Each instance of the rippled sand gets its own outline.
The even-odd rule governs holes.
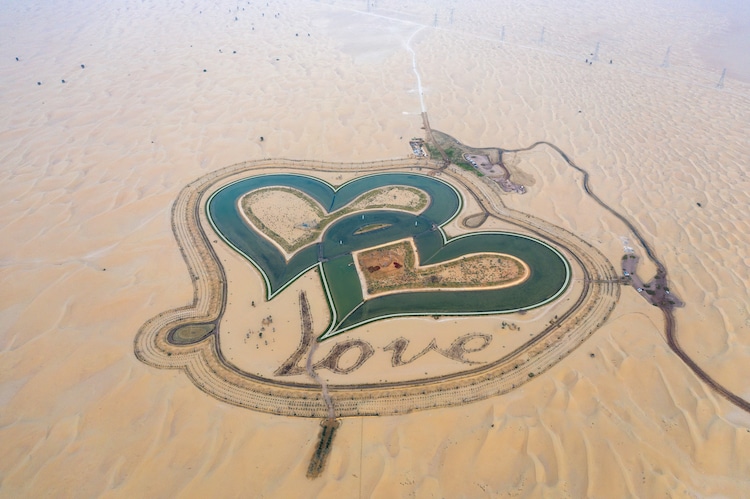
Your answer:
[[[732,28],[731,14],[670,2],[576,3],[470,2],[434,4],[383,1],[367,16],[364,2],[193,3],[116,0],[105,5],[74,0],[66,3],[6,2],[0,5],[0,200],[0,442],[0,495],[5,497],[184,496],[461,496],[497,495],[595,497],[687,495],[739,497],[750,494],[750,416],[710,392],[666,346],[661,315],[628,288],[608,323],[555,368],[510,394],[466,406],[393,417],[344,420],[323,476],[311,482],[304,477],[320,421],[271,416],[228,406],[201,393],[181,372],[158,370],[138,362],[132,353],[135,333],[149,316],[192,301],[190,281],[170,228],[170,207],[180,189],[198,176],[238,161],[268,157],[354,161],[406,156],[408,138],[421,134],[420,104],[406,40],[424,24],[412,41],[431,125],[471,145],[523,148],[539,140],[554,142],[590,173],[593,190],[639,226],[668,268],[673,290],[688,304],[676,313],[678,335],[686,351],[713,377],[745,398],[750,398],[750,316],[746,286],[750,279],[747,159],[750,155],[750,86],[747,69],[724,62],[717,36]],[[519,166],[535,177],[527,195],[509,201],[585,236],[617,263],[626,231],[614,222],[596,220],[564,162],[543,148],[519,156]],[[405,319],[429,331],[432,320]],[[729,66],[723,89],[716,88],[723,66]],[[585,64],[599,41],[598,62]]]

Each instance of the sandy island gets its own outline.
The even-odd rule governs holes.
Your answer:
[[[326,227],[333,221],[348,214],[368,210],[386,208],[418,213],[424,209],[427,203],[425,194],[416,189],[399,186],[386,187],[365,194],[345,207],[332,213],[327,213],[322,206],[310,197],[294,189],[286,188],[270,188],[254,191],[242,197],[240,201],[240,210],[248,223],[274,243],[285,255],[287,259],[297,250],[320,239]]]
[[[523,261],[510,255],[481,253],[436,264],[423,266],[420,262],[417,250],[412,239],[354,252],[354,261],[363,286],[365,299],[374,296],[405,291],[438,290],[442,289],[461,290],[497,289],[517,285],[527,279],[530,274],[530,268]]]

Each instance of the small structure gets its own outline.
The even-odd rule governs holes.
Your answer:
[[[427,157],[426,153],[424,149],[424,143],[423,139],[419,138],[413,138],[409,141],[413,154],[417,157]]]

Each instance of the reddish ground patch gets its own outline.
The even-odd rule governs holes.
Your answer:
[[[470,256],[461,260],[424,268],[415,267],[415,257],[412,246],[407,242],[400,242],[392,245],[362,252],[357,255],[360,268],[366,269],[365,278],[368,292],[373,293],[392,290],[415,288],[428,288],[443,287],[447,288],[492,286],[509,282],[523,276],[525,271],[521,264],[507,257],[491,255],[482,255]]]

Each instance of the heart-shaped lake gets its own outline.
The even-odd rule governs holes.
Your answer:
[[[422,315],[470,315],[507,313],[534,308],[554,300],[564,291],[570,281],[570,266],[560,252],[543,242],[525,235],[502,232],[476,232],[448,239],[442,228],[461,211],[463,200],[458,191],[447,183],[434,177],[411,173],[384,173],[361,177],[336,187],[314,177],[296,174],[272,174],[249,177],[224,186],[208,199],[206,208],[209,221],[220,236],[259,270],[265,280],[267,299],[272,299],[297,278],[314,267],[318,266],[331,311],[332,320],[321,340],[372,321],[392,317]],[[526,264],[528,276],[513,286],[485,289],[427,289],[423,287],[367,297],[352,254],[405,239],[413,241],[419,264],[425,266],[440,266],[469,255],[492,254],[507,256]],[[324,210],[325,226],[313,241],[285,256],[273,236],[249,221],[242,207],[242,198],[255,191],[270,188],[289,189],[311,199]],[[414,189],[428,196],[427,206],[421,213],[395,208],[366,208],[359,201],[363,195],[395,186]],[[358,209],[346,210],[354,203]]]

